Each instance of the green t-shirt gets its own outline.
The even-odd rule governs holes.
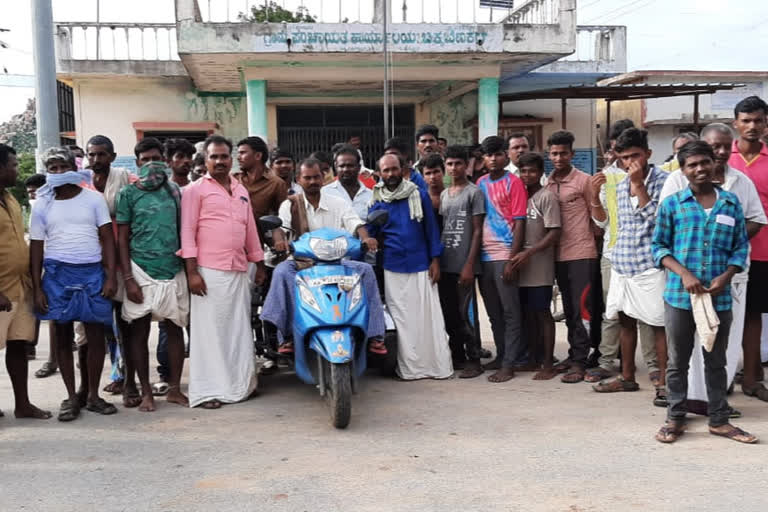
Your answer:
[[[118,195],[115,221],[119,224],[129,224],[131,229],[130,244],[131,259],[137,264],[153,279],[172,279],[182,268],[182,259],[175,254],[180,248],[176,202],[165,186],[153,191],[139,189],[136,185],[132,184],[122,188]],[[178,189],[177,184],[169,183],[171,187]]]

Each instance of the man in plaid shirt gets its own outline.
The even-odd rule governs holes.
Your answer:
[[[664,327],[664,308],[662,298],[665,280],[665,272],[657,267],[652,256],[651,245],[660,193],[669,174],[647,162],[651,155],[646,131],[631,127],[620,134],[615,143],[615,151],[627,172],[627,178],[616,185],[618,224],[616,243],[613,249],[611,273],[605,316],[610,320],[618,319],[620,326],[620,345],[622,358],[622,372],[616,379],[599,383],[592,388],[598,392],[636,391],[640,388],[635,379],[635,354],[637,343],[637,320],[652,326],[659,366],[659,377],[654,404],[666,407],[665,378],[667,354]]]
[[[667,374],[668,402],[667,422],[655,436],[658,441],[668,443],[676,441],[685,430],[688,371],[696,330],[691,301],[691,294],[709,294],[720,322],[712,350],[703,352],[708,396],[709,433],[746,443],[755,443],[756,437],[730,424],[727,398],[726,351],[730,324],[732,319],[730,285],[731,278],[745,267],[748,251],[748,241],[742,208],[736,196],[713,185],[714,169],[714,154],[707,142],[697,141],[684,145],[678,153],[678,161],[689,182],[689,187],[665,199],[660,206],[652,243],[654,261],[670,271],[664,292],[665,320],[669,358]]]

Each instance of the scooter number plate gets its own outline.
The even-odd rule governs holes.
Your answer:
[[[350,289],[357,283],[357,276],[352,276],[338,275],[336,276],[325,276],[306,280],[308,286],[313,287],[335,284],[339,285],[340,288],[345,289]]]

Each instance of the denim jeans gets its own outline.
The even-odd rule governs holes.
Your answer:
[[[454,363],[463,361],[480,362],[481,339],[476,335],[475,320],[477,316],[477,310],[474,281],[470,287],[459,286],[459,274],[451,273],[442,273],[438,285],[440,300]]]
[[[666,376],[668,408],[668,420],[678,422],[684,422],[687,411],[686,407],[689,364],[694,345],[694,336],[696,329],[692,311],[676,308],[665,303],[665,323],[669,358]],[[732,311],[717,311],[720,323],[712,351],[708,352],[702,348],[705,367],[705,378],[708,397],[708,407],[709,425],[716,428],[729,422],[729,406],[727,400],[727,391],[726,352],[730,327],[732,319]]]
[[[519,289],[517,281],[507,282],[503,280],[502,275],[506,260],[503,261],[482,262],[482,274],[480,280],[480,289],[484,304],[489,317],[497,353],[495,358],[501,361],[502,368],[512,368],[526,363],[526,347],[523,342],[522,337]]]

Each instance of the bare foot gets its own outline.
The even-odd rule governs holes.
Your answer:
[[[138,410],[142,412],[153,412],[156,410],[153,396],[151,393],[143,396],[139,405]]]
[[[27,406],[22,408],[17,408],[14,412],[16,418],[44,419],[49,419],[52,417],[52,413],[49,411],[42,410],[35,406],[31,404],[27,404]]]
[[[553,366],[548,368],[543,368],[539,371],[533,376],[532,380],[550,380],[554,378],[559,373]]]
[[[166,396],[166,400],[171,403],[174,403],[185,407],[189,407],[189,402],[187,396],[182,393],[178,387],[170,387]]]
[[[511,368],[502,368],[492,375],[488,377],[488,381],[495,383],[499,383],[508,381],[514,377],[514,370]]]

